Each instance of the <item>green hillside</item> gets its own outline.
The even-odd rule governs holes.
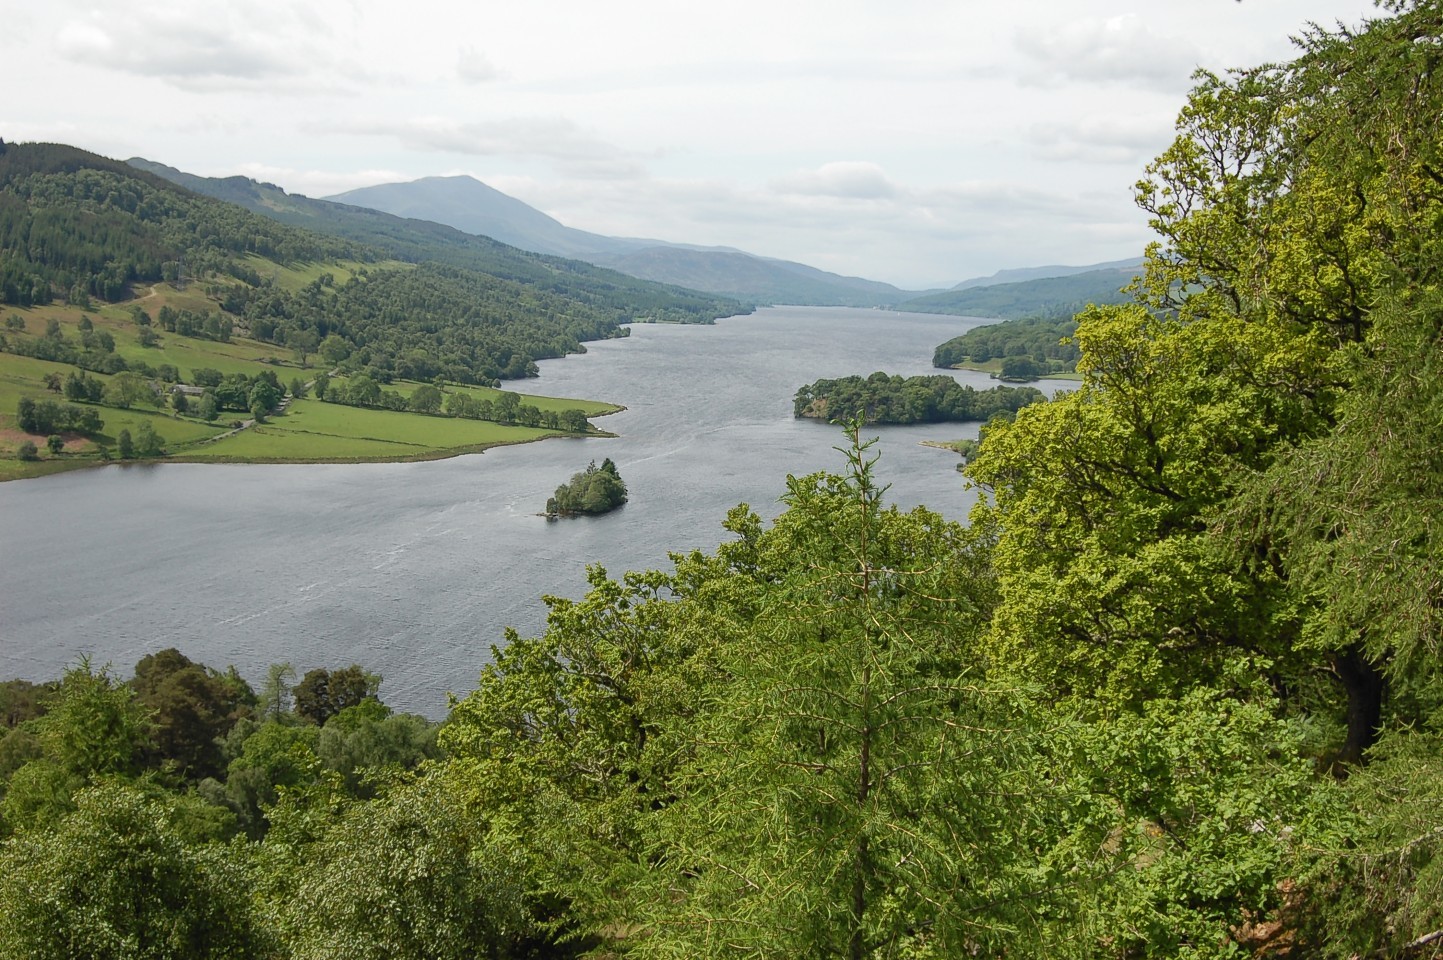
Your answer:
[[[1070,315],[1088,304],[1117,304],[1130,300],[1120,289],[1130,283],[1137,270],[1129,268],[1090,271],[1073,275],[975,287],[938,293],[907,300],[897,305],[896,309],[911,312],[1011,319],[1040,314],[1057,316]]]

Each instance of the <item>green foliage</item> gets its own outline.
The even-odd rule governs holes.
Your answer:
[[[1342,787],[1350,804],[1349,841],[1316,847],[1308,859],[1308,899],[1293,915],[1303,947],[1319,956],[1342,958],[1367,954],[1388,957],[1430,956],[1427,938],[1443,928],[1443,798],[1443,740],[1435,724],[1428,730],[1397,731],[1383,739],[1368,766],[1353,771]]]
[[[244,958],[254,956],[262,944],[250,914],[244,875],[231,861],[225,847],[190,845],[176,828],[177,806],[130,787],[109,784],[86,789],[76,797],[76,809],[51,831],[13,838],[0,845],[0,958],[7,960],[71,960],[75,958]]]
[[[325,768],[338,774],[348,795],[369,798],[375,794],[374,781],[384,776],[413,771],[425,760],[437,758],[441,754],[436,745],[437,727],[422,717],[408,714],[393,715],[379,700],[368,698],[355,705],[344,708],[326,722],[314,748]]]
[[[46,713],[30,722],[46,755],[63,768],[82,777],[133,774],[138,771],[148,728],[147,712],[129,687],[115,679],[106,667],[96,672],[83,658],[78,665],[66,671],[54,695],[46,701]]]
[[[208,800],[233,812],[241,828],[253,839],[263,836],[269,826],[268,811],[280,800],[282,790],[299,790],[315,784],[321,776],[321,764],[314,751],[319,732],[314,726],[273,721],[261,724],[241,719],[229,734],[226,752],[232,755],[223,784],[215,780],[203,781],[199,790]]]
[[[300,843],[287,818],[305,815],[299,810],[278,810],[279,824],[267,843],[273,887],[266,892],[279,916],[277,925],[288,955],[296,960],[436,960],[502,956],[505,943],[518,932],[517,898],[505,863],[487,857],[474,836],[474,821],[442,779],[432,777],[396,786],[375,801],[350,807],[326,822],[298,824]]]
[[[58,686],[41,703],[44,712],[24,722],[25,741],[17,739],[13,745],[21,749],[0,803],[0,824],[8,831],[38,829],[54,823],[73,809],[73,794],[94,777],[131,777],[139,772],[148,733],[148,721],[143,707],[136,701],[131,690],[114,679],[107,670],[93,672],[88,660],[67,671]]]
[[[1040,391],[1031,387],[995,387],[981,391],[959,383],[953,377],[941,375],[909,377],[891,376],[879,371],[865,378],[855,375],[833,380],[823,379],[799,388],[794,398],[794,415],[798,417],[833,418],[863,415],[866,422],[893,423],[986,421],[997,415],[1011,415],[1026,405],[1045,399]]]
[[[989,686],[979,667],[974,644],[993,598],[978,541],[922,509],[906,515],[884,510],[854,423],[847,476],[810,476],[789,481],[788,510],[758,544],[759,579],[768,584],[753,616],[721,656],[726,679],[709,690],[705,710],[686,726],[692,756],[677,779],[678,800],[658,819],[655,868],[636,881],[646,891],[637,907],[651,924],[634,949],[645,956],[887,956],[927,949],[943,956],[998,949],[1029,916],[1034,889],[1021,851],[1040,836],[1051,790],[1028,761],[1037,743],[1009,692]]]
[[[1071,809],[1074,834],[1053,852],[1053,869],[1070,871],[1082,880],[1073,893],[1074,924],[1053,925],[1051,955],[1166,957],[1238,956],[1241,946],[1257,948],[1277,933],[1278,925],[1255,921],[1275,917],[1285,908],[1299,859],[1307,851],[1339,842],[1345,809],[1337,790],[1316,781],[1310,761],[1300,755],[1299,728],[1277,718],[1273,695],[1253,680],[1258,665],[1238,661],[1229,668],[1242,685],[1220,690],[1199,684],[1180,697],[1148,701],[1139,711],[1106,715],[1098,722],[1072,725],[1064,749],[1071,749],[1080,802]]]
[[[295,713],[300,717],[319,726],[349,707],[354,707],[369,699],[375,700],[381,680],[379,675],[366,673],[360,666],[354,665],[332,671],[321,668],[308,671],[293,691]]]
[[[524,868],[527,910],[556,940],[582,937],[630,919],[611,891],[619,888],[619,873],[644,853],[642,822],[670,796],[680,746],[675,727],[697,713],[701,691],[714,675],[713,652],[736,631],[725,610],[730,586],[711,582],[717,562],[698,556],[679,561],[676,579],[656,573],[630,574],[621,582],[610,580],[599,566],[588,569],[590,589],[583,601],[549,597],[548,626],[542,638],[521,638],[511,630],[482,673],[477,690],[454,705],[440,741],[451,758],[449,770],[475,810],[483,811],[494,846],[514,856]],[[739,521],[751,528],[755,517]]]
[[[223,767],[218,741],[241,717],[248,716],[256,703],[255,694],[246,682],[234,672],[219,674],[191,661],[173,647],[142,658],[137,665],[131,683],[139,702],[151,712],[152,764],[172,763],[180,773],[190,780],[219,775]]]
[[[1159,318],[1137,306],[1099,308],[1081,316],[1077,336],[1083,351],[1080,389],[1021,412],[1014,424],[995,423],[967,473],[995,491],[993,504],[981,507],[974,523],[1001,523],[997,560],[1004,600],[992,629],[1003,658],[1059,689],[1130,698],[1141,692],[1157,693],[1213,676],[1230,651],[1249,646],[1267,655],[1285,655],[1292,624],[1276,597],[1282,585],[1265,571],[1250,577],[1216,547],[1205,517],[1233,491],[1239,470],[1265,466],[1276,443],[1305,434],[1321,422],[1315,398],[1325,392],[1307,367],[1283,366],[1272,380],[1259,382],[1248,373],[1291,360],[1292,341],[1256,324],[1186,324]]]
[[[423,384],[414,390],[409,400],[409,405],[411,409],[422,413],[435,414],[441,409],[443,398],[441,392],[436,386],[429,384]]]
[[[18,401],[16,422],[20,429],[33,434],[52,434],[70,432],[97,434],[104,428],[96,409],[72,404],[63,404],[53,400],[23,397]]]

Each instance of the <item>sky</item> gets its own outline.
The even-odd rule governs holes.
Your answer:
[[[137,155],[207,177],[244,174],[311,197],[434,175],[471,175],[575,227],[599,233],[731,247],[914,289],[943,286],[1011,267],[1092,263],[1140,255],[1150,233],[1131,193],[1147,162],[1166,147],[1196,68],[1223,70],[1291,58],[1293,37],[1308,23],[1356,25],[1376,12],[1368,0],[748,0],[706,4],[656,0],[472,0],[245,0],[0,0],[0,57],[9,79],[0,88],[0,139],[63,142],[123,160]]]

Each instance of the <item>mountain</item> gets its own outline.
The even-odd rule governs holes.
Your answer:
[[[355,205],[399,216],[431,221],[532,251],[573,257],[644,279],[753,302],[870,307],[891,305],[914,295],[886,283],[842,276],[798,263],[761,257],[729,248],[705,247],[647,239],[610,237],[567,227],[549,216],[468,176],[430,178],[363,188],[328,197],[326,201]]]
[[[1090,303],[1102,304],[1127,302],[1130,298],[1120,291],[1138,271],[1133,261],[1124,261],[1128,266],[1112,266],[1064,276],[978,286],[919,297],[905,301],[897,308],[905,311],[1008,319],[1034,315],[1067,316]]]
[[[1039,279],[1058,278],[1093,272],[1116,269],[1125,270],[1138,270],[1144,261],[1141,257],[1080,266],[1050,265],[1026,268],[1003,269],[987,277],[970,278],[949,289],[955,291],[1007,283],[1016,283]]]
[[[779,303],[827,306],[878,307],[893,305],[913,295],[890,284],[835,274],[795,262],[760,257],[742,252],[666,245],[646,247],[631,253],[596,256],[592,261],[637,277],[759,303]]]
[[[577,260],[526,251],[491,238],[470,234],[433,221],[410,219],[375,210],[288,193],[280,187],[243,177],[203,178],[143,158],[132,158],[127,164],[203,195],[225,200],[285,224],[360,243],[406,263],[432,262],[480,272],[510,281],[568,292],[595,306],[605,307],[629,318],[708,323],[713,318],[749,311],[747,303],[667,286]]]
[[[655,241],[617,239],[570,228],[542,212],[469,176],[429,177],[407,183],[385,184],[362,188],[324,198],[328,201],[386,212],[401,217],[441,223],[470,234],[486,236],[524,250],[587,260],[595,255],[624,253],[659,242]]]

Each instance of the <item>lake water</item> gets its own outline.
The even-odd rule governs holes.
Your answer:
[[[126,677],[144,654],[172,646],[213,668],[234,664],[255,683],[271,663],[288,661],[299,671],[358,663],[383,675],[382,698],[393,707],[440,718],[449,692],[467,693],[508,625],[530,635],[544,627],[543,594],[581,596],[587,563],[601,563],[615,576],[629,569],[669,568],[667,552],[714,548],[727,535],[720,525],[728,509],[744,501],[768,519],[777,515],[787,475],[841,469],[839,428],[792,418],[791,397],[803,382],[858,373],[928,374],[934,346],[984,321],[853,309],[774,308],[704,326],[637,325],[629,338],[589,344],[587,355],[541,362],[541,378],[517,385],[532,393],[608,400],[629,409],[597,421],[615,439],[553,440],[427,463],[352,465],[128,465],[0,484],[0,678],[52,679],[84,653]],[[920,440],[976,436],[977,424],[878,428],[881,479],[892,484],[888,500],[905,507],[921,504],[961,520],[974,500],[955,471],[955,454],[919,445]],[[626,507],[601,517],[549,522],[537,515],[554,489],[588,461],[614,460],[631,493]],[[992,385],[985,375],[956,371],[957,378],[981,388]]]

